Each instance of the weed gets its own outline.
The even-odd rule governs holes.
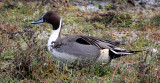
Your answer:
[[[117,8],[123,8],[120,2],[115,10],[110,10],[113,8],[107,7],[110,9],[103,11],[86,12],[75,8],[70,4],[69,0],[66,2],[63,0],[56,2],[50,0],[48,1],[46,0],[41,3],[41,0],[36,2],[31,2],[34,0],[25,1],[21,1],[17,2],[10,0],[5,0],[9,2],[0,5],[1,10],[0,11],[0,49],[0,78],[1,82],[108,82],[155,82],[159,83],[159,64],[160,59],[159,54],[160,50],[159,39],[159,28],[158,21],[159,23],[158,15],[155,14],[155,12],[149,12],[141,10],[134,12],[123,11],[126,9],[120,10]],[[110,39],[115,40],[119,38],[123,41],[127,41],[120,47],[124,48],[136,50],[144,50],[148,49],[145,53],[145,51],[136,55],[123,57],[122,58],[113,60],[109,65],[106,65],[98,63],[86,62],[88,61],[80,62],[78,61],[74,63],[68,62],[63,62],[53,58],[47,50],[46,45],[47,39],[39,39],[41,32],[46,31],[46,33],[51,30],[50,25],[43,24],[37,25],[31,25],[30,22],[37,18],[41,17],[47,10],[57,10],[63,18],[63,36],[75,34],[87,34],[104,39]],[[119,2],[124,1],[126,0],[117,0]],[[47,9],[46,4],[50,5]],[[50,2],[54,4],[49,4]],[[83,3],[86,5],[86,2]]]

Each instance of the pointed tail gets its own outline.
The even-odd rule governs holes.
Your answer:
[[[139,52],[143,52],[141,51],[134,51],[120,50],[114,49],[110,49],[109,52],[109,54],[112,59],[121,57],[122,56],[128,55],[137,54]]]

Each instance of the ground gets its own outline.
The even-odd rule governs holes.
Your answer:
[[[31,2],[27,1],[19,2],[8,0],[6,0],[11,2],[0,2],[0,48],[0,78],[1,82],[65,82],[108,82],[139,82],[156,83],[160,82],[160,40],[160,9],[156,9],[156,10],[140,8],[128,7],[126,8],[120,5],[116,8],[112,8],[111,6],[107,6],[101,10],[91,11],[84,11],[79,8],[72,6],[71,4],[67,5],[63,2],[54,2],[50,3],[44,2],[45,3],[37,2]],[[91,64],[89,63],[79,63],[78,60],[76,64],[68,62],[62,62],[52,57],[47,50],[46,47],[48,36],[52,26],[46,23],[37,25],[35,25],[29,23],[38,19],[48,10],[53,10],[58,12],[62,16],[63,20],[63,26],[62,35],[63,37],[74,34],[85,34],[89,35],[103,39],[107,39],[124,41],[124,45],[120,47],[130,50],[146,50],[142,52],[135,55],[125,56],[121,58],[113,60],[110,64],[104,65],[97,63],[87,66],[82,64]]]

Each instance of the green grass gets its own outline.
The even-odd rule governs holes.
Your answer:
[[[155,83],[159,82],[160,60],[159,54],[160,52],[160,46],[158,43],[160,39],[158,29],[159,31],[159,25],[156,24],[159,20],[156,12],[160,12],[159,10],[151,12],[142,11],[146,13],[140,17],[139,11],[132,13],[125,11],[121,12],[121,11],[110,13],[106,10],[101,13],[91,12],[84,12],[78,9],[71,7],[65,7],[62,5],[59,6],[47,8],[43,6],[44,4],[34,2],[39,6],[32,6],[26,2],[24,3],[15,4],[15,2],[11,2],[1,6],[0,17],[3,19],[0,19],[0,66],[0,81],[3,82],[65,82],[105,82],[109,83],[114,82],[150,82]],[[37,36],[44,31],[48,31],[52,30],[51,25],[46,24],[32,25],[29,23],[38,19],[48,10],[57,10],[63,18],[64,25],[63,26],[63,35],[82,34],[87,34],[104,39],[110,39],[114,40],[120,38],[123,42],[124,40],[126,45],[120,46],[131,50],[148,50],[146,51],[135,55],[127,56],[113,60],[109,65],[103,65],[99,63],[95,63],[89,66],[83,64],[90,64],[90,62],[86,62],[82,63],[77,60],[76,64],[69,62],[62,62],[52,57],[46,49],[47,39],[38,39]],[[153,48],[157,48],[158,54],[152,51]],[[153,15],[149,18],[144,18],[151,13]],[[132,39],[134,35],[131,31],[135,31],[136,37]],[[124,34],[123,36],[114,35],[119,33]],[[16,33],[18,32],[24,32],[22,33]],[[107,16],[100,15],[102,14]],[[120,33],[125,32],[127,33]]]

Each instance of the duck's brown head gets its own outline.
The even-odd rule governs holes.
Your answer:
[[[47,12],[38,20],[30,23],[33,24],[34,24],[46,22],[52,24],[53,28],[53,30],[57,30],[59,28],[60,24],[61,18],[57,12],[55,11],[49,11]]]

